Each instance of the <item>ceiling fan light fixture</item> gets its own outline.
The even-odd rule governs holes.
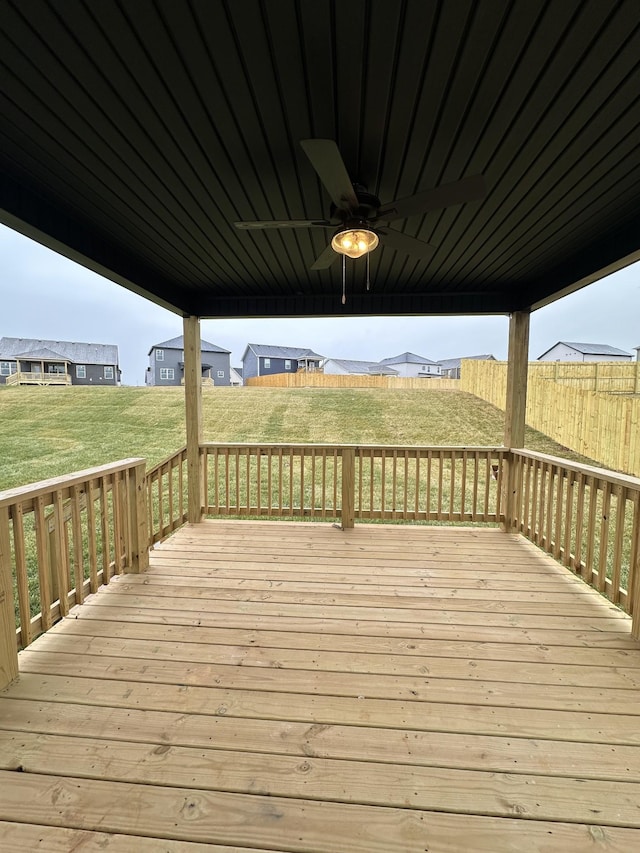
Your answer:
[[[331,244],[335,252],[342,254],[354,259],[359,258],[372,251],[379,245],[379,239],[377,234],[365,226],[355,228],[347,226],[336,233],[333,238]]]

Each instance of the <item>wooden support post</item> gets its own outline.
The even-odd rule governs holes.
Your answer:
[[[135,573],[145,572],[149,565],[149,542],[147,512],[147,494],[145,473],[147,464],[143,462],[131,469],[129,480],[129,486],[128,505],[130,521],[129,527],[131,538],[129,552],[131,556],[130,572]]]
[[[10,524],[8,506],[0,507],[0,689],[4,688],[18,677],[18,662],[12,576]]]
[[[509,448],[524,448],[526,412],[529,337],[530,317],[529,311],[518,311],[511,315],[509,329],[509,348],[508,357],[504,445]],[[504,479],[506,491],[505,498],[505,531],[510,532],[515,529],[515,515],[518,504],[517,485],[519,481],[516,475],[517,466],[511,457],[507,463],[506,477]]]
[[[186,432],[188,487],[188,501],[187,516],[189,524],[201,522],[203,502],[203,489],[200,456],[200,446],[202,442],[202,386],[200,322],[198,316],[184,317],[184,364]]]
[[[355,516],[355,447],[342,447],[342,530],[354,528]]]

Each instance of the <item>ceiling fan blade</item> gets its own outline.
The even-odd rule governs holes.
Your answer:
[[[321,270],[329,268],[338,258],[339,256],[332,247],[330,243],[316,260],[310,268],[312,270]]]
[[[307,139],[300,141],[300,144],[329,194],[337,208],[344,210],[355,212],[359,205],[348,173],[342,157],[335,141],[327,139]]]
[[[384,247],[388,247],[405,254],[425,260],[430,259],[436,250],[434,246],[398,231],[391,229],[380,230],[376,229],[382,238],[381,242]]]
[[[377,220],[392,221],[398,219],[403,219],[416,214],[421,214],[455,205],[482,199],[486,194],[486,183],[482,175],[468,177],[456,182],[444,185],[418,193],[412,196],[383,205],[378,212]]]
[[[328,228],[335,227],[327,220],[264,220],[262,221],[244,221],[234,222],[234,226],[239,229],[246,230],[277,229],[300,228],[311,228],[315,227]]]

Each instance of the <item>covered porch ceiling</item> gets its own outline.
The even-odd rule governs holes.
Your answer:
[[[182,316],[227,317],[505,313],[537,307],[640,257],[640,21],[635,0],[566,0],[550,3],[539,0],[422,0],[340,3],[329,0],[195,0],[124,3],[113,0],[0,0],[1,140],[0,220]],[[393,222],[392,228],[436,247],[429,260],[420,260],[385,246],[371,254],[371,291],[365,289],[365,260],[347,262],[347,303],[342,306],[340,262],[323,271],[309,270],[331,237],[330,229],[240,231],[234,221],[262,219],[325,219],[331,201],[299,142],[310,138],[336,140],[350,177],[386,203],[473,175],[485,175],[485,198]]]

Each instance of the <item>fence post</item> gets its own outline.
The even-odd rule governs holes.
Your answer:
[[[342,447],[342,530],[354,528],[355,514],[355,447]]]
[[[131,469],[128,481],[129,485],[128,504],[130,519],[129,528],[131,532],[130,552],[131,562],[129,569],[132,573],[144,572],[149,566],[148,528],[147,511],[146,462],[142,461]]]
[[[0,507],[0,689],[4,688],[18,677],[18,662],[13,593],[11,553],[11,545],[8,507]]]

